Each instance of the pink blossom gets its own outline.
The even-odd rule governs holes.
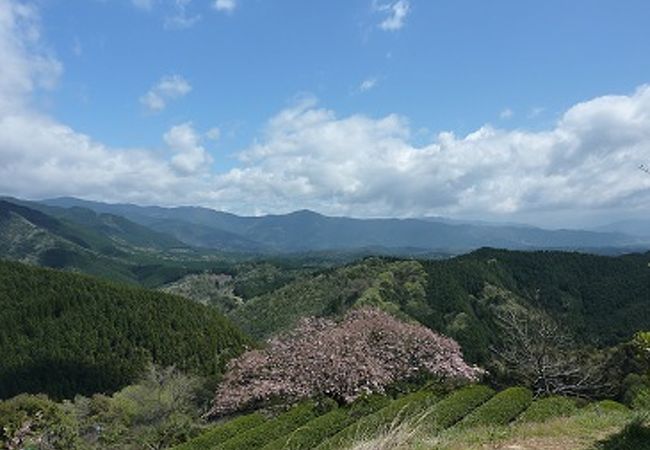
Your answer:
[[[352,310],[341,321],[321,318],[307,318],[302,320],[294,330],[270,340],[264,349],[250,351],[231,361],[213,402],[209,416],[218,416],[266,403],[274,399],[290,402],[323,394],[344,402],[350,402],[362,395],[370,393],[383,393],[385,388],[396,381],[405,380],[422,373],[428,373],[445,380],[475,382],[484,371],[478,368],[469,366],[463,359],[460,347],[454,340],[440,335],[421,325],[402,321],[379,309],[366,307]]]

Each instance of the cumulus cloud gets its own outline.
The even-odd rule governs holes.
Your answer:
[[[177,75],[172,75],[164,77],[145,94],[140,99],[140,103],[152,112],[159,112],[165,109],[169,101],[180,98],[188,94],[192,89],[191,85],[181,76]]]
[[[334,112],[305,102],[284,110],[270,121],[264,138],[241,155],[244,167],[225,175],[233,186],[243,190],[236,195],[245,195],[248,189],[255,190],[257,200],[273,205],[294,204],[331,212],[361,215],[485,214],[504,215],[545,211],[566,212],[573,209],[582,210],[626,208],[639,211],[650,208],[650,179],[635,173],[635,166],[650,154],[650,87],[644,85],[631,95],[601,97],[575,106],[567,111],[553,129],[540,132],[502,130],[485,126],[465,136],[457,136],[450,132],[440,133],[431,144],[417,147],[410,143],[411,130],[406,119],[395,114],[376,119],[361,115],[338,118]]]
[[[237,4],[236,0],[215,0],[213,4],[214,9],[218,11],[229,13],[231,13],[236,9],[237,5]]]
[[[370,90],[376,87],[378,83],[378,79],[376,77],[372,77],[364,80],[362,82],[359,87],[359,91],[361,92],[365,92]]]
[[[399,0],[389,3],[380,3],[375,0],[373,3],[373,9],[385,15],[385,18],[378,25],[382,30],[389,31],[396,31],[402,28],[405,24],[406,18],[410,11],[410,4],[408,0]]]
[[[502,119],[508,119],[512,118],[514,114],[513,110],[509,108],[504,108],[506,109],[502,110],[499,116]]]
[[[361,216],[415,216],[441,214],[511,218],[529,214],[531,218],[601,213],[618,217],[650,211],[650,177],[636,168],[650,159],[650,86],[642,86],[628,95],[603,96],[580,103],[567,110],[552,127],[543,131],[509,130],[485,126],[463,137],[445,131],[423,146],[411,128],[408,119],[395,113],[378,118],[360,114],[342,116],[320,105],[313,97],[302,97],[270,118],[257,139],[240,154],[237,168],[216,173],[202,140],[213,138],[217,132],[198,133],[190,122],[172,126],[162,137],[170,152],[136,148],[111,148],[35,109],[29,99],[36,90],[50,87],[61,73],[61,66],[40,41],[37,11],[8,0],[0,0],[0,60],[4,61],[0,76],[0,193],[30,198],[70,195],[105,201],[127,201],[146,204],[197,204],[241,213],[282,212],[308,207],[325,213]]]
[[[208,165],[212,163],[212,159],[210,155],[200,143],[200,137],[194,129],[191,123],[187,122],[179,125],[174,126],[164,134],[163,138],[167,145],[176,153],[171,160],[171,166],[179,175],[186,176],[196,174],[200,172],[204,172],[209,169]]]

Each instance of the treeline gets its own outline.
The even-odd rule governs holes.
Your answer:
[[[328,316],[341,314],[354,305],[365,304],[378,306],[395,313],[408,315],[429,327],[456,339],[462,346],[466,357],[473,362],[484,364],[492,357],[490,348],[502,342],[495,316],[501,309],[514,306],[548,315],[586,346],[606,347],[629,340],[636,331],[650,328],[650,253],[612,257],[553,251],[526,252],[490,249],[486,248],[455,258],[439,261],[402,260],[394,258],[368,258],[362,261],[301,278],[250,300],[229,314],[236,323],[253,336],[263,338],[293,325],[299,317],[306,315]]]
[[[87,276],[31,267],[16,263],[0,262],[0,398],[6,398],[21,392],[46,393],[56,398],[116,390],[132,382],[150,362],[166,366],[175,366],[192,373],[208,376],[219,375],[230,358],[240,353],[250,340],[215,310],[178,297],[98,280]]]
[[[432,261],[422,262],[428,276],[426,305],[432,309],[427,316],[418,318],[433,328],[446,332],[460,341],[467,353],[473,354],[471,359],[480,360],[488,357],[488,347],[498,341],[493,313],[495,308],[508,302],[543,311],[556,320],[582,343],[601,347],[614,345],[630,339],[635,332],[650,328],[650,254],[610,257],[576,253],[549,251],[525,252],[490,249],[481,249],[473,253],[446,261]]]

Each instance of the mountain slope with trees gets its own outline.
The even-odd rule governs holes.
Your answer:
[[[114,390],[133,382],[150,362],[165,366],[173,365],[185,371],[206,376],[215,376],[221,373],[228,360],[242,351],[251,341],[214,309],[167,294],[105,282],[87,276],[31,267],[16,263],[0,262],[0,395],[2,399],[21,392],[43,392],[58,398]]]
[[[174,281],[189,273],[210,269],[230,269],[238,258],[232,255],[223,255],[213,251],[197,250],[182,243],[171,236],[150,229],[119,216],[108,214],[99,214],[84,208],[61,208],[42,205],[31,202],[0,200],[0,253],[4,259],[98,276],[116,281],[153,287]]]
[[[373,258],[299,279],[276,290],[252,299],[230,313],[232,319],[248,332],[257,337],[265,337],[294,325],[302,315],[326,316],[339,314],[356,305],[378,305],[386,309],[410,316],[433,329],[456,339],[462,346],[466,355],[472,362],[483,362],[490,358],[490,347],[499,342],[498,316],[501,310],[520,309],[532,315],[540,313],[559,324],[583,342],[596,346],[609,346],[629,339],[636,331],[650,328],[650,253],[612,257],[551,251],[525,252],[489,249],[482,249],[469,254],[441,261],[425,261]]]

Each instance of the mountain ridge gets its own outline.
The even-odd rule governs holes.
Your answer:
[[[194,246],[219,250],[287,253],[326,250],[345,250],[369,247],[400,248],[414,248],[430,250],[450,250],[460,253],[486,246],[514,249],[569,249],[647,246],[649,241],[644,238],[616,232],[566,229],[551,230],[520,224],[484,224],[476,221],[466,222],[437,218],[374,218],[368,219],[328,216],[309,210],[300,210],[289,213],[260,216],[240,216],[230,213],[197,206],[166,207],[125,204],[110,204],[65,197],[42,200],[41,204],[63,207],[81,206],[99,212],[120,215],[139,224],[173,235],[176,239]]]

